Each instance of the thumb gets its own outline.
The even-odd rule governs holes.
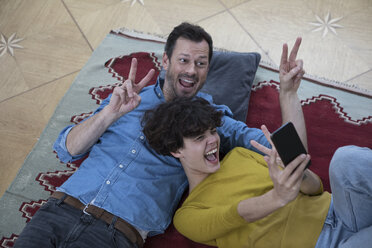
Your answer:
[[[133,108],[135,108],[140,104],[141,100],[141,98],[137,93],[133,92],[132,103],[133,104]]]
[[[136,101],[138,104],[139,105],[141,101],[141,96],[136,93],[134,93],[134,97]]]
[[[297,66],[295,67],[291,70],[288,72],[287,77],[292,78],[293,78],[300,72],[301,68],[300,66]]]

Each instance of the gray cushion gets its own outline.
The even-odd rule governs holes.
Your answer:
[[[251,91],[251,87],[261,58],[260,54],[256,53],[221,52],[215,51],[212,58],[208,75],[207,80],[201,91],[212,95],[214,103],[227,105],[232,110],[235,119],[245,122],[247,117],[249,100]]]

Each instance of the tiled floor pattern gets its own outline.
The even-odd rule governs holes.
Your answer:
[[[256,51],[262,54],[262,60],[275,66],[279,64],[282,43],[287,42],[291,47],[297,36],[303,36],[303,42],[299,56],[304,59],[306,72],[311,75],[351,84],[372,91],[372,25],[372,0],[253,0],[247,1],[237,0],[87,0],[0,0],[0,172],[0,196],[6,190],[39,137],[59,101],[94,50],[111,29],[124,27],[142,32],[166,36],[174,26],[183,21],[188,21],[200,24],[213,36],[216,47],[237,51]]]

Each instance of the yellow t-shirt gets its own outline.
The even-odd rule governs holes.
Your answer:
[[[222,160],[220,170],[210,175],[193,189],[181,207],[177,211],[174,217],[174,225],[179,232],[193,241],[223,248],[238,248],[242,247],[267,248],[281,247],[286,248],[297,247],[314,247],[321,231],[330,205],[331,195],[327,192],[314,196],[308,196],[300,193],[295,200],[262,219],[251,223],[246,222],[237,212],[237,204],[244,199],[261,195],[272,189],[273,185],[266,163],[261,155],[244,148],[235,148]]]

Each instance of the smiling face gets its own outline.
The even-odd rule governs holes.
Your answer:
[[[166,101],[169,101],[177,97],[193,97],[203,86],[207,77],[209,66],[209,48],[208,43],[204,40],[200,42],[196,42],[180,37],[176,42],[171,59],[164,52],[163,59],[163,66],[166,71],[166,75],[163,90]]]
[[[178,151],[172,153],[173,156],[179,159],[190,181],[190,177],[200,177],[204,178],[210,174],[216,172],[220,168],[219,153],[220,138],[215,128],[206,131],[202,134],[195,137],[183,138],[184,143],[183,147],[178,149]]]

